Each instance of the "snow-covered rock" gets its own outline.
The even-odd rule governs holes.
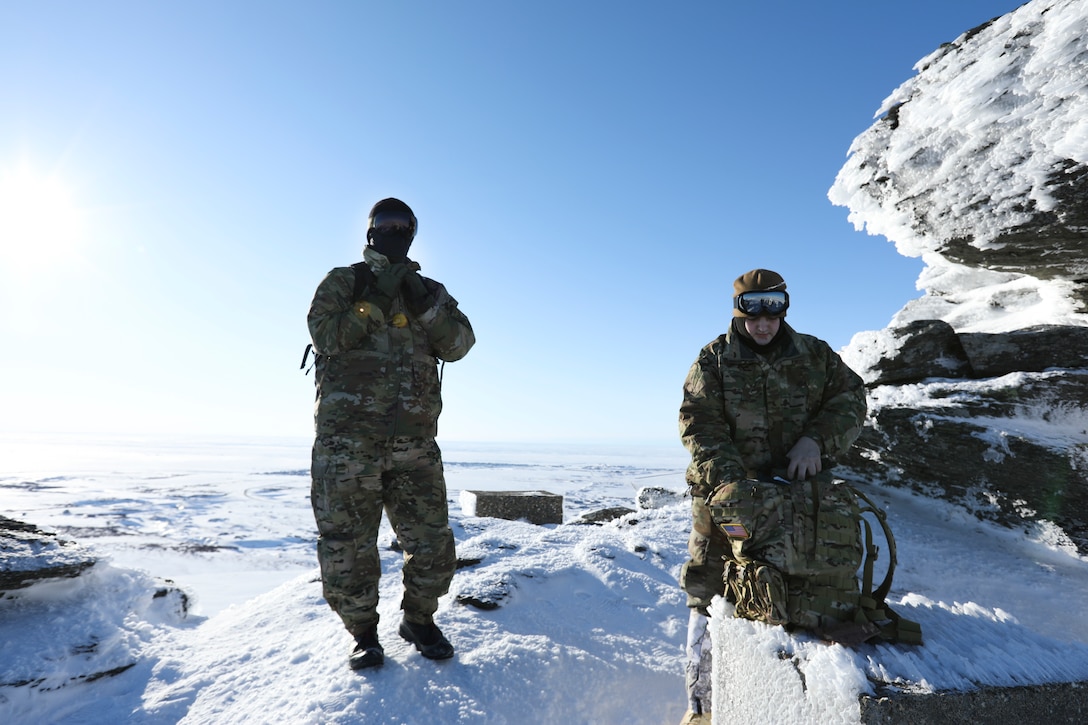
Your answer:
[[[917,73],[886,98],[872,127],[858,136],[828,195],[833,203],[848,207],[855,227],[892,240],[903,255],[921,257],[926,265],[917,283],[926,294],[906,304],[885,330],[858,333],[842,355],[871,384],[870,419],[849,465],[851,478],[911,486],[967,505],[979,514],[1031,529],[1057,526],[1056,536],[1088,553],[1088,230],[1088,5],[1077,0],[1034,0],[941,46],[916,64]]]

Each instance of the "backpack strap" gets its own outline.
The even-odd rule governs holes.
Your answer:
[[[313,349],[312,343],[308,343],[305,349],[304,353],[300,367],[300,370],[305,370],[308,357]],[[308,374],[309,370],[307,369],[305,374]]]
[[[373,283],[375,279],[375,275],[365,261],[361,261],[350,265],[354,271],[354,281],[352,297],[353,302],[359,300],[367,287]]]
[[[889,550],[889,560],[888,569],[882,582],[874,591],[872,587],[873,579],[873,563],[877,556],[877,550],[873,543],[872,528],[868,520],[862,517],[862,522],[865,532],[865,556],[861,596],[861,614],[878,627],[880,636],[887,641],[922,645],[922,632],[919,624],[901,617],[888,606],[885,600],[889,593],[897,561],[897,557],[894,537],[886,520],[886,513],[878,507],[864,494],[853,487],[849,487],[854,494],[866,504],[861,509],[861,513],[872,512],[882,528]]]
[[[354,280],[351,300],[354,302],[360,299],[367,286],[373,283],[375,276],[373,272],[365,262],[358,262],[351,265],[354,273]],[[321,356],[314,352],[312,342],[305,347],[300,369],[305,371],[304,374],[307,375]],[[307,369],[307,361],[312,351],[313,353],[314,363]]]
[[[866,531],[866,586],[864,592],[871,595],[877,602],[882,603],[889,593],[897,562],[895,539],[886,520],[886,513],[872,502],[869,498],[854,487],[850,487],[851,491],[867,505],[861,508],[862,513],[870,512],[874,515],[881,527],[888,545],[889,555],[889,562],[887,571],[883,580],[876,590],[872,590],[872,560],[876,559],[877,551],[872,542],[872,530],[867,520],[863,519]]]

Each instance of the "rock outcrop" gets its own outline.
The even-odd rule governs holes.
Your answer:
[[[77,577],[95,564],[96,558],[86,549],[77,543],[58,538],[55,534],[41,530],[37,526],[0,516],[0,599],[12,596],[11,592],[30,586],[38,582],[53,579]]]
[[[120,675],[137,665],[140,638],[162,623],[179,623],[188,617],[189,596],[168,580],[156,580],[145,574],[117,569],[97,559],[85,545],[63,539],[32,524],[0,516],[0,610],[6,625],[23,633],[37,633],[29,638],[37,647],[7,647],[0,673],[0,704],[8,702],[16,691],[54,692],[70,685],[79,685]],[[71,586],[60,584],[69,581],[79,580]]]
[[[911,486],[968,506],[980,516],[1027,528],[1057,543],[1088,553],[1088,261],[1088,11],[1086,4],[1073,0],[1035,0],[958,37],[918,63],[917,74],[886,99],[877,122],[853,142],[850,157],[828,195],[834,203],[848,207],[854,226],[888,237],[904,255],[921,257],[926,265],[918,284],[926,294],[903,307],[886,330],[858,334],[843,354],[870,386],[870,419],[845,469],[847,477]]]

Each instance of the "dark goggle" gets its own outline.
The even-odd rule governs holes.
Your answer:
[[[399,211],[385,211],[375,214],[370,221],[370,228],[378,231],[387,233],[394,232],[409,232],[414,230],[415,226],[415,219],[411,214]]]
[[[754,317],[761,316],[779,317],[784,315],[789,305],[789,297],[786,291],[753,291],[739,294],[734,299],[734,308],[746,315]]]

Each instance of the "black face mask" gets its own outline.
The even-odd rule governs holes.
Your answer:
[[[402,230],[388,231],[377,229],[371,229],[368,234],[371,245],[375,250],[385,256],[390,262],[397,263],[404,262],[412,242],[412,236],[407,229]]]

